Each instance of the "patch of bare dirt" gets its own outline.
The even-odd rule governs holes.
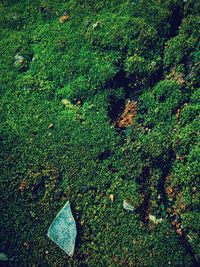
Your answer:
[[[133,101],[128,101],[123,111],[119,117],[117,119],[115,123],[116,127],[121,128],[125,128],[133,124],[133,121],[135,117],[137,114],[137,102]]]

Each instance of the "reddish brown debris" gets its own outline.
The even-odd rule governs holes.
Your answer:
[[[125,106],[124,111],[122,113],[116,121],[116,127],[121,128],[125,128],[133,124],[133,120],[137,114],[137,103],[133,101],[129,101]]]
[[[22,195],[24,191],[27,187],[28,186],[27,181],[24,180],[20,182],[19,189],[19,190]]]
[[[28,242],[24,242],[23,244],[24,248],[28,250],[30,246]]]
[[[172,186],[168,186],[167,188],[166,186],[166,193],[168,197],[174,199],[176,196],[176,192],[177,194],[176,190],[176,188],[175,190]]]
[[[65,15],[61,16],[59,20],[61,24],[66,23],[64,22],[68,21],[69,17],[69,15],[65,13],[63,14]]]
[[[177,120],[180,120],[181,111],[180,107],[177,111],[176,116]]]

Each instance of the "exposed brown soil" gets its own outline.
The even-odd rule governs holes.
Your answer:
[[[116,127],[121,128],[125,128],[133,124],[133,120],[137,114],[137,102],[131,101],[129,101],[125,106],[124,110],[123,111],[119,117],[117,119],[115,123]]]

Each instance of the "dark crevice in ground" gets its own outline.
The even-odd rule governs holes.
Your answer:
[[[145,224],[149,222],[149,216],[153,208],[152,203],[153,195],[150,188],[151,184],[151,170],[153,167],[160,168],[162,172],[162,175],[157,185],[158,189],[158,195],[160,198],[156,200],[156,201],[159,206],[163,205],[166,212],[170,205],[166,191],[166,178],[170,173],[172,165],[173,160],[175,160],[175,152],[170,148],[166,159],[161,158],[155,159],[150,162],[154,162],[152,166],[145,168],[139,180],[136,180],[140,186],[140,193],[142,197],[143,201],[142,205],[136,210],[140,215],[140,221]],[[124,110],[127,99],[134,98],[134,101],[138,99],[142,92],[141,88],[136,89],[130,88],[130,79],[126,77],[126,73],[122,70],[117,73],[117,74],[112,80],[109,84],[109,88],[123,88],[125,92],[125,96],[124,99],[118,99],[113,96],[110,100],[110,106],[109,115],[113,124],[117,119]],[[188,241],[187,234],[183,230],[183,234],[178,237],[180,241],[187,251],[193,258],[194,266],[198,266],[199,262],[191,247],[190,243]],[[172,18],[178,17],[177,21],[172,20],[172,26],[174,30],[170,35],[175,36],[177,33],[182,20],[182,12],[180,8],[177,8],[173,10]],[[161,69],[156,73],[148,80],[148,85],[150,81],[151,87],[152,87],[163,78],[164,69]],[[115,126],[116,130],[121,137],[122,146],[126,141],[125,129],[121,129]],[[168,214],[170,223],[172,225],[173,217]],[[173,230],[177,230],[176,228]]]
[[[123,88],[124,92],[124,98],[122,98],[118,99],[118,98],[112,95],[110,98],[110,107],[108,111],[108,114],[111,119],[111,122],[114,122],[119,116],[122,112],[128,99],[135,101],[137,101],[146,86],[145,85],[139,86],[141,85],[136,85],[134,88],[130,85],[136,83],[139,79],[143,79],[142,78],[134,77],[127,77],[127,74],[122,68],[112,79],[108,81],[106,87],[114,90],[118,88]],[[148,87],[154,87],[156,83],[162,80],[164,71],[161,67],[158,71],[151,75],[146,82],[148,85]]]
[[[165,207],[167,206],[167,197],[165,191],[165,186],[166,178],[170,173],[171,168],[172,164],[172,162],[175,158],[175,156],[174,151],[170,148],[168,153],[167,160],[159,159],[156,163],[157,167],[158,165],[162,171],[162,176],[160,180],[159,181],[158,186],[158,190],[161,197],[161,199]]]
[[[107,159],[112,156],[113,153],[109,150],[107,150],[99,154],[98,159],[100,161],[106,160]]]
[[[151,204],[150,202],[151,198],[151,194],[149,190],[149,186],[150,168],[148,167],[146,167],[143,171],[139,179],[137,179],[137,182],[140,186],[140,193],[143,199],[143,201],[142,205],[138,208],[138,212],[140,215],[140,221],[143,221],[141,222],[146,223],[148,219],[149,215],[150,208]]]
[[[183,7],[179,6],[175,6],[173,10],[172,11],[171,17],[169,22],[170,22],[171,29],[170,36],[171,38],[175,37],[178,33],[178,31],[183,19]]]
[[[114,122],[117,118],[121,112],[122,112],[125,105],[125,100],[123,99],[117,100],[117,99],[112,97],[111,99],[110,97],[110,108],[108,113],[110,118],[111,118],[111,121]]]
[[[126,93],[126,98],[128,93],[129,88],[129,84],[130,80],[126,77],[126,74],[122,68],[109,82],[108,80],[108,88],[121,88],[119,87],[123,88]]]
[[[110,107],[108,111],[108,114],[111,119],[111,122],[114,122],[122,111],[125,105],[126,99],[128,98],[129,94],[128,95],[129,87],[129,81],[126,76],[122,68],[109,82],[108,80],[108,88],[114,89],[119,88],[123,88],[123,89],[125,93],[125,97],[120,99],[112,95],[109,100]]]
[[[165,185],[166,187],[166,179],[170,174],[171,169],[173,160],[175,160],[176,156],[172,148],[169,148],[169,151],[168,156],[166,160],[162,159],[156,159],[158,160],[153,163],[162,170],[162,175],[158,183],[158,194],[160,197],[158,204],[163,205],[165,209],[166,212],[168,208],[171,208],[171,204],[169,200],[167,195]],[[186,230],[182,228],[182,222],[180,217],[178,214],[174,215],[172,209],[172,212],[167,214],[171,225],[173,226],[177,233],[178,234],[177,230],[181,230],[182,234],[179,234],[179,240],[186,250],[191,256],[193,259],[194,265],[192,266],[199,266],[199,260],[194,253],[190,244],[188,241],[187,232]],[[145,196],[141,211],[141,212],[145,213],[144,214],[141,221],[146,222],[145,215],[147,219],[148,214],[151,204],[151,193],[145,194]],[[180,228],[178,229],[173,225],[174,223],[175,221],[176,223],[175,225],[180,224]],[[149,177],[150,175],[150,169],[149,171]]]

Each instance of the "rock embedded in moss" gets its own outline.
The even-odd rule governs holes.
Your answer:
[[[54,242],[66,253],[70,256],[73,256],[75,244],[76,236],[77,235],[76,224],[72,214],[69,201],[65,204],[65,205],[60,211],[57,215],[50,227],[47,234],[50,239]]]

